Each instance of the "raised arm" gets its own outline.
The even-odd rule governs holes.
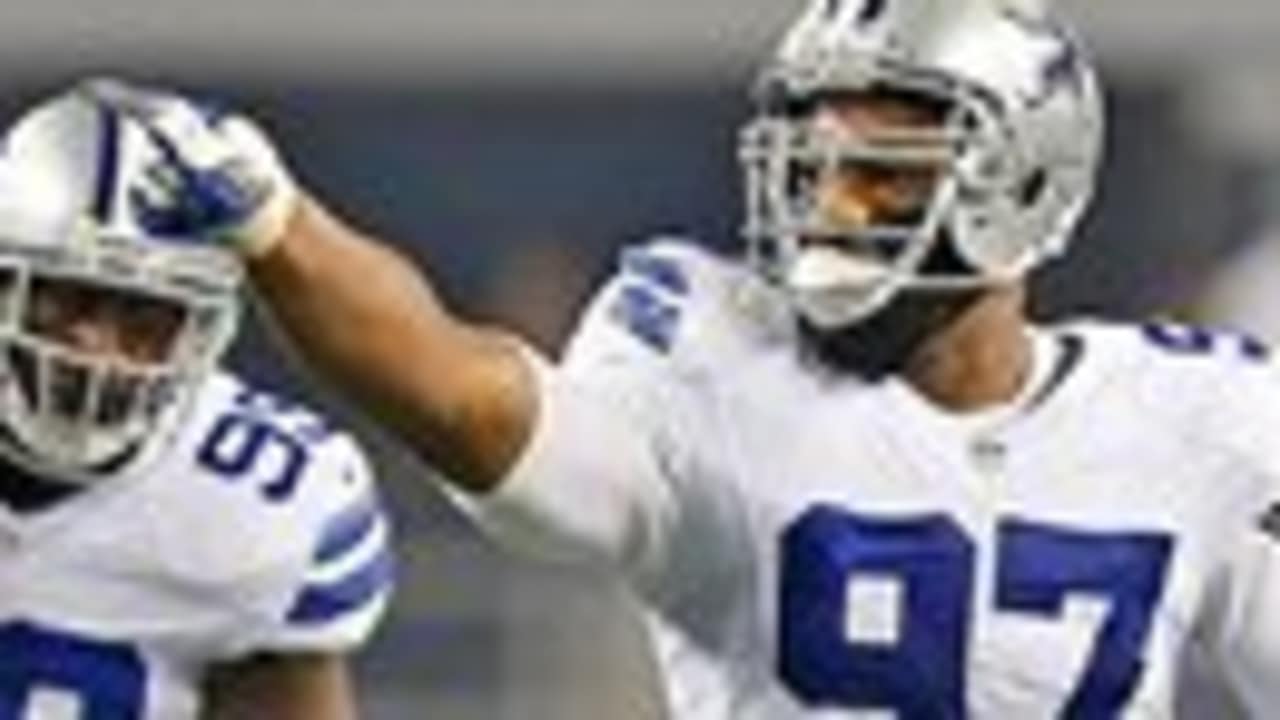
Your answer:
[[[473,491],[488,491],[504,476],[530,436],[538,406],[532,353],[508,333],[465,322],[445,307],[419,271],[387,245],[359,234],[313,200],[298,194],[281,234],[268,251],[254,254],[247,264],[255,285],[280,326],[323,377],[357,399],[368,412],[456,482]]]
[[[94,80],[75,89],[94,100],[114,122],[135,123],[153,139],[160,160],[140,173],[141,187],[126,188],[139,219],[153,234],[229,243],[240,250],[258,293],[308,363],[463,489],[492,491],[505,475],[531,436],[538,405],[534,354],[509,335],[467,323],[444,309],[424,276],[387,245],[358,233],[329,213],[296,184],[266,135],[249,119],[172,94],[106,80]]]
[[[667,405],[658,401],[647,374],[627,362],[609,362],[593,370],[554,368],[511,334],[466,322],[442,305],[425,273],[386,244],[349,227],[294,181],[265,135],[245,117],[207,108],[180,96],[109,82],[81,86],[113,121],[135,123],[152,138],[155,152],[127,189],[136,219],[153,234],[227,244],[239,251],[253,286],[294,349],[327,381],[409,445],[453,486],[470,492],[461,499],[481,520],[525,549],[633,567],[659,555],[675,512],[668,481],[677,453],[668,446]]]

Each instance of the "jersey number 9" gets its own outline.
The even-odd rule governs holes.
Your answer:
[[[27,623],[13,622],[0,625],[0,720],[28,720],[44,716],[41,709],[54,714],[53,706],[73,705],[79,709],[79,717],[91,720],[138,720],[144,715],[145,669],[139,654],[129,646],[90,640],[54,629]]]

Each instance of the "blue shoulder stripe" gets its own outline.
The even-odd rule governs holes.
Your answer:
[[[377,501],[372,496],[367,496],[350,505],[332,516],[325,525],[312,557],[315,564],[325,564],[340,557],[357,546],[373,531],[382,515]]]
[[[333,621],[345,614],[356,611],[372,601],[391,585],[394,574],[394,560],[389,546],[384,545],[375,556],[363,565],[344,577],[330,583],[306,585],[287,614],[288,622],[306,625],[314,625]]]

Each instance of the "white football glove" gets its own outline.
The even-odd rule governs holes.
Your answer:
[[[259,256],[268,252],[282,238],[298,197],[297,186],[265,133],[248,118],[199,103],[177,94],[137,86],[113,79],[94,79],[81,84],[80,91],[126,121],[136,122],[148,135],[165,161],[161,170],[150,174],[133,199],[150,231],[163,235],[196,236],[227,243],[245,256]]]

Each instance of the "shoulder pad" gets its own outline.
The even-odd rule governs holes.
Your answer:
[[[741,352],[776,328],[776,317],[758,311],[766,308],[777,309],[761,282],[742,264],[713,254],[691,243],[662,238],[646,244],[628,247],[621,252],[615,273],[597,294],[567,347],[566,363],[571,366],[600,359],[626,357],[637,363],[672,362],[686,367],[713,353],[721,361],[723,355]]]
[[[686,324],[691,305],[696,301],[694,293],[695,273],[699,271],[698,264],[705,261],[692,246],[667,241],[625,248],[620,255],[616,273],[604,291],[608,296],[606,313],[607,319],[655,352],[666,354],[671,352],[679,333]]]
[[[387,520],[376,494],[369,463],[355,439],[301,405],[247,387],[224,375],[206,390],[186,441],[178,444],[193,470],[185,495],[218,505],[207,509],[235,517],[213,523],[224,530],[204,532],[210,543],[231,546],[226,535],[239,532],[247,544],[252,537],[260,548],[241,554],[243,566],[255,555],[254,567],[241,567],[253,588],[239,587],[237,595],[254,597],[251,613],[262,621],[252,640],[258,649],[346,647],[361,642],[381,613],[392,582],[390,536]],[[223,559],[229,577],[236,576],[237,552]]]
[[[1266,346],[1248,335],[1232,331],[1205,328],[1171,321],[1154,321],[1138,324],[1117,323],[1094,320],[1074,321],[1060,329],[1085,339],[1104,356],[1113,373],[1118,371],[1128,373],[1132,382],[1148,378],[1156,382],[1165,377],[1177,377],[1179,382],[1187,382],[1197,378],[1211,379],[1251,372],[1269,365],[1270,354]]]
[[[1177,427],[1180,433],[1205,447],[1233,448],[1232,452],[1257,457],[1276,454],[1266,449],[1274,446],[1274,428],[1280,424],[1280,372],[1265,345],[1241,333],[1163,321],[1136,325],[1092,323],[1072,330],[1081,332],[1104,358],[1108,385],[1126,388],[1128,395],[1143,406],[1152,422]]]
[[[1261,363],[1268,360],[1270,353],[1266,345],[1250,335],[1232,330],[1206,328],[1169,321],[1154,321],[1143,324],[1140,329],[1143,339],[1154,348],[1169,354],[1188,359],[1197,358],[1227,363]]]
[[[342,474],[354,462],[343,458],[361,453],[352,437],[309,408],[271,393],[250,387],[223,375],[202,396],[195,420],[187,431],[189,452],[197,468],[258,497],[262,502],[279,505],[294,502],[301,493],[314,493],[324,486],[343,484]]]
[[[348,646],[362,641],[380,615],[393,583],[394,567],[389,522],[372,485],[367,462],[353,445],[349,450],[332,458],[337,471],[318,481],[308,528],[310,541],[299,583],[293,592],[284,615],[285,625],[282,635],[292,647],[337,644]]]

